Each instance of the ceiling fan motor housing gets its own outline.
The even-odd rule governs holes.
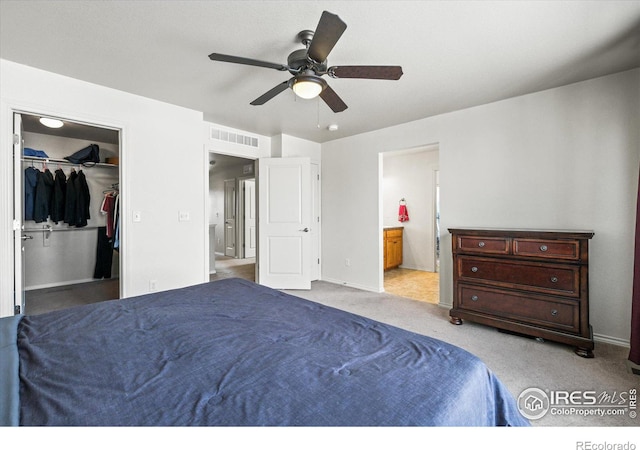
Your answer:
[[[318,74],[326,73],[327,69],[326,61],[319,63],[314,62],[309,59],[307,55],[307,49],[300,49],[291,53],[288,57],[287,63],[289,70],[292,74],[297,74],[307,69],[311,69]]]

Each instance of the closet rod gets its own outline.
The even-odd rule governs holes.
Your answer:
[[[46,158],[36,157],[24,156],[20,159],[24,162],[38,162],[55,164],[71,166],[75,166],[84,168],[99,167],[105,167],[118,168],[119,166],[114,164],[102,163],[96,163],[91,165],[85,166],[82,164],[78,164],[72,163],[66,160],[60,159]]]
[[[24,229],[21,231],[26,232],[44,232],[65,231],[69,231],[90,230],[94,230],[100,228],[99,226],[88,226],[82,227],[54,228],[50,224],[42,228]]]

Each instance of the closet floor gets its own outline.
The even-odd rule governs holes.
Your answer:
[[[78,284],[68,285],[27,291],[25,294],[25,314],[33,315],[83,305],[119,298],[119,279],[114,279],[102,280]]]

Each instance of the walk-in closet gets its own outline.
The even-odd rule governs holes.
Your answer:
[[[25,314],[36,314],[74,306],[120,298],[120,172],[119,167],[120,131],[62,120],[62,127],[52,128],[42,125],[40,116],[21,113],[23,150],[21,161],[23,227],[22,240],[23,247],[22,258]],[[82,163],[72,157],[80,152],[95,155]]]

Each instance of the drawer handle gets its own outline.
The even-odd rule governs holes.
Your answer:
[[[474,266],[471,268],[471,271],[475,273],[476,272],[478,271],[478,267]]]
[[[557,316],[558,314],[558,310],[554,309],[552,310],[551,311],[551,315],[553,316]]]
[[[471,298],[471,300],[475,302],[478,301],[478,297],[477,295],[473,295]]]
[[[546,245],[541,245],[540,247],[540,251],[545,252],[549,249],[548,248]]]
[[[485,246],[485,242],[484,241],[480,241],[478,244],[478,246],[482,248],[483,247]]]
[[[552,276],[550,279],[550,280],[552,283],[556,283],[558,282],[558,278],[556,276]]]

